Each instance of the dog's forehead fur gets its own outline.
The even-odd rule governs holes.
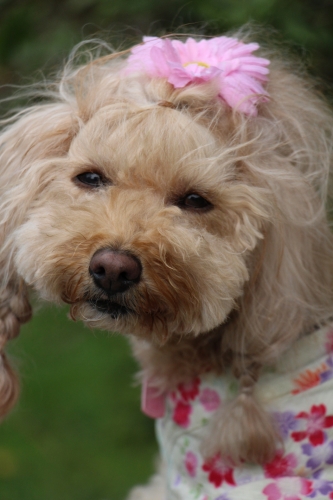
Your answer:
[[[220,145],[212,133],[195,120],[192,116],[184,114],[179,111],[156,106],[148,109],[123,109],[119,110],[119,106],[109,106],[97,112],[80,131],[73,141],[69,150],[69,159],[85,168],[101,168],[114,184],[130,187],[149,186],[161,191],[166,195],[172,186],[177,191],[210,186],[215,190],[218,179],[222,184],[226,173],[222,161],[216,161]],[[208,164],[211,170],[211,176],[207,171]]]

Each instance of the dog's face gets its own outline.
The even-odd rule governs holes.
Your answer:
[[[260,238],[264,215],[259,190],[243,179],[241,171],[225,153],[227,145],[188,115],[180,111],[159,106],[142,110],[116,104],[99,111],[83,126],[70,145],[68,156],[48,160],[43,167],[46,185],[30,206],[25,223],[16,233],[16,263],[19,274],[48,300],[63,300],[72,304],[72,315],[82,319],[90,326],[140,335],[157,335],[161,340],[170,334],[197,334],[208,331],[225,321],[249,277],[249,256]]]

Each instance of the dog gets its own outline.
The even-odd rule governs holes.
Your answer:
[[[149,485],[132,490],[130,500],[204,500],[333,498],[333,399],[329,395],[333,373],[333,278],[333,241],[326,213],[332,157],[333,115],[327,103],[297,63],[285,61],[273,50],[250,41],[252,35],[241,33],[208,39],[148,37],[131,49],[94,58],[78,65],[72,56],[61,75],[33,104],[3,120],[0,141],[1,336],[0,411],[3,417],[16,402],[19,384],[4,351],[7,342],[18,335],[21,324],[31,319],[28,290],[33,289],[46,301],[70,304],[70,315],[91,327],[128,334],[141,370],[143,410],[156,419],[163,465]]]

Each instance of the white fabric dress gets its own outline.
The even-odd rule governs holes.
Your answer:
[[[233,468],[224,464],[218,455],[204,460],[200,453],[200,444],[211,419],[220,406],[237,394],[237,382],[230,374],[219,378],[208,374],[187,385],[179,385],[176,391],[167,396],[165,416],[157,419],[157,434],[166,468],[168,485],[167,500],[276,500],[333,499],[333,326],[319,329],[311,335],[300,339],[275,368],[262,374],[256,386],[256,395],[266,409],[272,412],[284,441],[284,447],[277,451],[275,458],[264,466],[248,465]]]

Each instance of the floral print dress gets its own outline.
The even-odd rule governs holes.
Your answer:
[[[234,468],[224,463],[218,454],[205,460],[200,453],[200,444],[211,419],[224,402],[237,395],[237,381],[230,375],[216,377],[210,374],[197,378],[189,385],[180,384],[177,390],[167,396],[165,415],[157,420],[157,433],[167,473],[168,489],[167,500],[276,500],[333,499],[333,329],[331,325],[297,341],[275,368],[262,374],[256,386],[256,396],[273,415],[284,442],[272,461],[262,466],[246,464]]]

